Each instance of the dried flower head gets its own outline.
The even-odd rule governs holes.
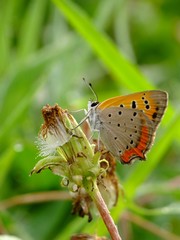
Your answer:
[[[65,110],[64,112],[56,104],[54,107],[47,105],[42,108],[42,113],[45,122],[42,125],[37,142],[36,142],[40,152],[40,156],[47,156],[56,154],[56,151],[58,147],[63,145],[69,141],[69,140],[72,136],[71,132],[66,128],[65,123],[63,119],[66,114]]]
[[[40,152],[38,156],[45,157],[36,164],[31,173],[38,173],[45,169],[50,169],[53,173],[62,177],[62,181],[61,182],[62,186],[67,187],[72,195],[73,199],[73,213],[77,213],[81,216],[88,215],[90,222],[92,218],[91,209],[92,211],[93,202],[91,194],[94,190],[95,186],[98,186],[108,206],[111,207],[116,204],[118,193],[117,180],[115,174],[115,163],[111,155],[101,145],[99,149],[96,147],[97,143],[96,142],[90,143],[81,129],[73,117],[65,110],[61,109],[58,105],[52,106],[46,105],[42,110],[44,122],[40,130],[39,136],[37,141],[37,145]]]

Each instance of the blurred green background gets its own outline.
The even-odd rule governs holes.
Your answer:
[[[92,83],[101,101],[110,97],[150,89],[159,89],[166,90],[169,94],[169,107],[158,131],[155,143],[145,162],[140,162],[127,166],[117,163],[117,171],[125,196],[120,196],[117,206],[112,209],[112,215],[118,225],[121,236],[127,240],[136,240],[143,236],[145,240],[158,239],[176,240],[180,238],[180,167],[180,118],[179,105],[180,83],[180,6],[178,0],[118,0],[98,0],[74,1],[56,0],[52,2],[47,0],[0,0],[0,123],[0,234],[10,234],[18,236],[22,239],[29,240],[69,239],[74,233],[87,233],[108,236],[107,231],[101,220],[97,217],[90,223],[80,217],[71,215],[71,201],[60,199],[58,201],[38,202],[33,193],[48,191],[48,197],[52,190],[63,191],[59,183],[60,179],[47,170],[38,175],[28,176],[31,170],[38,160],[38,153],[34,142],[42,123],[41,108],[48,103],[52,105],[57,103],[63,108],[74,110],[85,108],[92,94],[82,80],[83,76]],[[26,200],[24,194],[28,193],[31,200],[35,202],[24,204]],[[79,122],[82,116],[76,114]]]

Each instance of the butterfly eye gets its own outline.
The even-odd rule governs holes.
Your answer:
[[[91,107],[94,107],[98,105],[100,103],[96,101],[91,103]]]

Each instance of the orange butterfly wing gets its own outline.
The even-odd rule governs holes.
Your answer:
[[[101,111],[113,107],[127,108],[131,109],[135,111],[138,110],[142,111],[142,124],[141,129],[139,133],[139,140],[136,145],[136,146],[131,148],[124,151],[124,153],[119,156],[122,163],[128,163],[132,160],[138,158],[145,159],[145,154],[150,148],[153,142],[155,134],[156,129],[161,120],[162,117],[167,106],[167,101],[168,97],[166,92],[157,90],[152,90],[150,91],[146,91],[123,96],[114,97],[106,100],[99,104],[98,109]]]
[[[146,91],[132,94],[124,96],[119,96],[108,99],[99,104],[98,108],[101,110],[112,107],[122,107],[134,109],[142,110],[148,118],[154,122],[156,126],[157,126],[161,119],[167,106],[167,101],[168,97],[166,92],[164,91],[156,90],[152,90],[150,91]]]

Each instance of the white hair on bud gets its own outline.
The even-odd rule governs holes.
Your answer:
[[[56,154],[56,149],[61,146],[62,146],[69,141],[72,135],[69,132],[68,134],[63,124],[56,118],[56,124],[57,125],[53,126],[52,125],[48,127],[46,135],[44,137],[41,133],[35,142],[39,151],[39,155],[43,157]]]

